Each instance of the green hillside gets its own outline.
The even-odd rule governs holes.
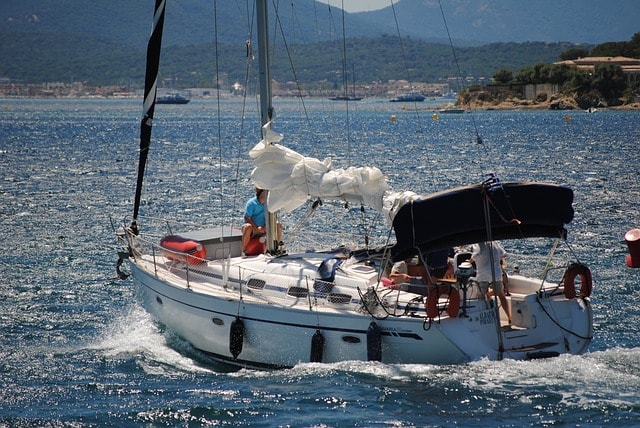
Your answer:
[[[0,62],[0,77],[27,82],[62,82],[81,81],[91,85],[127,84],[137,88],[143,85],[145,50],[86,34],[16,32],[0,32],[0,57],[12,59]],[[348,69],[354,71],[358,82],[386,81],[392,79],[410,79],[414,81],[434,82],[457,74],[450,47],[412,39],[403,40],[406,61],[402,55],[403,50],[397,38],[388,36],[352,39],[347,41]],[[460,48],[456,50],[463,76],[491,76],[499,69],[511,69],[515,71],[535,63],[547,63],[557,61],[560,54],[576,45],[563,43],[502,43],[470,48]],[[162,55],[161,78],[176,79],[178,87],[212,86],[214,81],[215,47],[212,43],[198,45],[165,47]],[[341,42],[320,42],[311,44],[289,46],[295,70],[301,82],[341,82]],[[218,61],[220,71],[230,83],[244,80],[246,68],[244,40],[241,44],[218,44]],[[276,56],[274,78],[282,82],[294,80],[289,58],[282,44],[277,44],[273,48]]]

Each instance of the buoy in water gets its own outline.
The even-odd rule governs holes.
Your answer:
[[[324,345],[324,337],[320,330],[316,330],[316,333],[312,337],[310,357],[310,362],[318,362],[318,363],[322,362],[323,351]]]
[[[392,123],[396,123],[397,122],[397,118],[396,115],[392,115],[391,117],[391,121]]]
[[[381,333],[379,328],[375,322],[371,322],[367,331],[367,361],[382,361],[382,356]]]
[[[626,265],[631,268],[640,268],[640,229],[631,229],[625,233],[624,237],[628,247],[629,253],[626,257]]]
[[[439,117],[437,113],[433,113],[433,120],[437,120],[436,121],[440,118]]]
[[[565,116],[565,119],[566,123],[569,123],[571,120],[570,116],[566,115],[568,116]]]

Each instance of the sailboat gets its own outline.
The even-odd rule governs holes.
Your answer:
[[[344,81],[343,82],[343,94],[335,96],[330,98],[330,100],[337,101],[359,101],[364,98],[356,95],[355,88],[355,68],[353,68],[353,88],[352,95],[348,95],[348,86],[346,69],[343,68]]]
[[[426,195],[390,189],[381,170],[371,166],[336,169],[329,162],[303,156],[281,144],[285,137],[273,128],[267,32],[267,0],[257,0],[262,138],[249,153],[255,164],[251,182],[266,191],[267,225],[266,248],[255,255],[241,256],[241,232],[228,226],[172,228],[159,235],[151,220],[139,215],[142,184],[150,139],[161,36],[164,18],[164,0],[157,0],[149,47],[140,142],[141,147],[133,215],[124,219],[116,234],[122,244],[116,269],[122,278],[131,277],[143,306],[158,322],[216,362],[240,368],[267,369],[289,368],[301,363],[333,363],[349,360],[374,361],[386,364],[456,364],[482,359],[526,360],[586,352],[593,335],[591,295],[592,281],[588,267],[576,261],[556,261],[567,241],[566,225],[573,219],[573,191],[565,186],[533,182],[503,182],[492,174],[480,182]],[[280,210],[293,210],[313,197],[369,205],[384,215],[395,235],[395,241],[379,248],[331,248],[294,253],[284,252],[275,232],[275,214]],[[508,320],[496,297],[487,296],[479,286],[468,245],[507,239],[517,249],[526,239],[535,239],[534,253],[540,253],[539,239],[551,241],[543,269],[529,269],[524,265],[507,268],[512,319]],[[426,271],[421,294],[390,278],[389,265],[406,259],[410,275]],[[429,253],[452,248],[456,250],[449,259],[452,273],[446,277],[429,273]],[[526,270],[537,270],[538,276],[523,275]]]
[[[344,29],[344,3],[343,1],[342,10],[343,29],[342,36],[342,60],[343,94],[334,96],[330,98],[330,100],[337,101],[359,101],[363,98],[356,96],[355,73],[355,66],[352,65],[353,90],[351,95],[348,94],[348,84],[346,46],[346,35]]]

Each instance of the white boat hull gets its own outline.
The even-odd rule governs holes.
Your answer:
[[[378,311],[373,316],[365,311],[353,310],[361,304],[357,292],[344,307],[313,304],[314,293],[299,298],[288,296],[278,290],[267,298],[246,287],[246,277],[241,291],[238,279],[230,275],[223,286],[224,264],[209,262],[209,266],[189,270],[183,263],[154,263],[141,259],[131,263],[133,277],[144,306],[157,320],[215,360],[238,366],[264,369],[289,367],[312,360],[312,337],[319,330],[325,338],[321,353],[321,362],[328,363],[350,360],[371,360],[370,349],[374,344],[367,334],[372,322],[380,328],[380,360],[384,363],[415,364],[454,364],[485,358],[496,360],[504,358],[527,359],[570,353],[579,354],[586,350],[591,337],[591,309],[588,299],[566,299],[561,293],[550,297],[514,294],[511,300],[515,325],[497,328],[495,307],[484,302],[469,299],[467,308],[458,317],[450,318],[445,314],[438,320],[427,320],[423,305],[415,305],[415,316],[386,316]],[[232,355],[231,325],[238,317],[244,324],[240,353]],[[253,264],[277,270],[283,267],[262,257]],[[290,260],[284,263],[290,271],[295,264]],[[231,273],[236,268],[229,258]],[[266,273],[267,289],[271,277]]]

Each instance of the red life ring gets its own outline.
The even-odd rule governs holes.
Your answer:
[[[565,272],[563,279],[564,279],[564,294],[567,299],[572,299],[576,297],[575,281],[576,277],[580,277],[581,286],[580,287],[580,296],[584,298],[589,297],[592,291],[592,276],[590,270],[586,265],[579,263],[571,263]]]
[[[443,287],[435,287],[430,291],[425,304],[426,311],[429,318],[433,319],[439,316],[438,301],[441,296],[444,296],[448,298],[448,305],[446,310],[449,317],[454,318],[458,316],[460,305],[460,297],[458,289],[452,286],[445,286]]]

